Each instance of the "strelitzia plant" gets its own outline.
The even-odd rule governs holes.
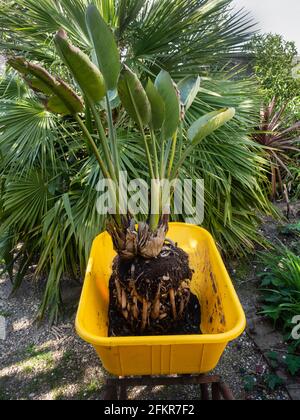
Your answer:
[[[185,114],[198,94],[200,86],[200,77],[187,77],[176,85],[168,72],[162,70],[155,80],[149,80],[143,85],[138,76],[126,64],[121,62],[120,54],[112,32],[102,17],[95,5],[90,5],[86,12],[86,21],[93,50],[92,59],[79,49],[71,44],[65,31],[61,30],[56,34],[54,40],[57,51],[76,84],[73,88],[64,81],[52,75],[44,68],[21,57],[9,57],[8,63],[22,75],[29,85],[38,95],[48,111],[73,118],[81,128],[90,150],[95,156],[99,164],[103,177],[112,181],[119,187],[120,179],[121,161],[113,115],[111,98],[117,95],[112,92],[117,92],[121,105],[138,129],[147,159],[149,173],[149,177],[156,186],[152,192],[156,207],[156,212],[150,211],[147,222],[136,220],[128,213],[123,215],[120,206],[120,197],[116,196],[116,213],[108,215],[107,230],[111,236],[118,258],[114,272],[114,295],[123,318],[142,332],[151,325],[151,319],[157,323],[161,319],[176,319],[183,316],[189,297],[188,284],[191,274],[188,265],[188,260],[182,253],[182,275],[175,280],[162,270],[155,285],[146,282],[142,275],[135,279],[133,267],[140,261],[153,261],[174,247],[166,238],[168,227],[168,211],[164,208],[160,187],[161,180],[174,180],[182,164],[204,138],[233,118],[235,110],[231,108],[217,110],[203,116],[187,128]],[[120,278],[119,267],[130,268],[132,280],[127,283]],[[77,86],[81,90],[81,95],[77,93]],[[145,287],[139,287],[138,282],[143,283]],[[101,146],[97,146],[96,136]]]

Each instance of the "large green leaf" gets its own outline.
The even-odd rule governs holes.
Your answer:
[[[23,58],[19,57],[11,57],[8,61],[11,67],[12,67],[21,73],[29,81],[29,85],[33,85],[34,89],[38,90],[47,95],[52,91],[51,100],[57,104],[55,105],[62,104],[54,107],[57,111],[52,111],[60,113],[60,109],[64,115],[75,114],[83,111],[83,104],[81,99],[72,88],[63,81],[54,77],[45,69],[41,66],[27,61]]]
[[[87,24],[96,55],[99,67],[104,77],[107,89],[112,90],[116,89],[121,68],[119,52],[113,34],[111,30],[103,19],[95,5],[90,5],[87,10],[86,15]]]
[[[182,103],[185,108],[185,112],[186,111],[190,108],[193,103],[199,92],[201,81],[201,80],[200,76],[191,76],[185,78],[178,83],[178,88],[180,92],[180,98]]]
[[[37,92],[41,92],[48,96],[54,95],[53,94],[53,89],[50,87],[43,81],[35,77],[29,76],[25,76],[24,78],[28,84],[31,89]]]
[[[164,122],[165,118],[165,103],[158,91],[151,80],[149,79],[146,87],[146,91],[149,101],[151,105],[151,114],[152,112],[151,124],[154,130],[159,130],[162,126]]]
[[[200,141],[212,133],[234,117],[235,113],[235,108],[225,108],[220,110],[209,113],[205,115],[200,118],[192,125],[188,131],[188,139],[194,144],[192,145],[197,145]]]
[[[59,114],[63,115],[67,115],[69,114],[69,110],[66,106],[64,102],[57,96],[53,95],[53,96],[49,98],[46,104],[47,110],[51,111],[50,112]]]
[[[136,123],[141,124],[145,126],[150,123],[151,117],[151,106],[146,93],[140,81],[135,73],[130,70],[127,66],[125,66],[121,73],[118,85],[118,90],[121,101],[123,105],[127,112]]]
[[[176,86],[173,81],[169,73],[163,70],[162,70],[156,79],[155,85],[165,104],[165,118],[163,128],[165,138],[169,139],[173,136],[177,129],[179,124],[180,116],[180,102],[179,93]]]
[[[71,45],[68,41],[67,35],[64,30],[60,30],[55,37],[55,42],[57,49],[63,60],[69,69],[83,91],[89,98],[95,102],[99,102],[106,94],[105,83],[102,75],[99,69],[90,61],[89,57],[78,48]]]

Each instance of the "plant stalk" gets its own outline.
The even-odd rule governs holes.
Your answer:
[[[75,118],[77,122],[81,128],[87,140],[89,145],[91,146],[93,153],[95,156],[98,162],[104,177],[107,179],[113,179],[112,175],[110,173],[106,167],[106,166],[100,155],[99,151],[92,137],[87,128],[78,114],[77,115],[76,113]],[[119,226],[122,226],[121,219],[119,212],[119,199],[117,194],[116,201],[116,209],[117,213],[114,217],[116,221]]]
[[[109,179],[113,179],[111,175],[107,169],[104,162],[101,157],[98,149],[90,133],[87,128],[78,114],[76,114],[75,117],[76,120],[83,132],[87,140],[89,145],[90,145],[95,156],[98,162],[102,172],[105,177]]]
[[[151,179],[155,179],[155,175],[152,162],[150,151],[147,139],[145,133],[143,124],[137,107],[136,103],[127,82],[128,91],[131,98],[132,104],[133,102],[134,107],[138,120],[138,124],[143,138],[146,155],[148,163],[150,177]]]
[[[176,152],[177,140],[177,130],[173,137],[172,146],[171,156],[170,159],[169,166],[167,174],[167,178],[170,179],[172,171],[172,169],[174,162]]]
[[[106,99],[108,114],[109,134],[112,146],[114,165],[115,163],[117,179],[119,179],[120,167],[119,155],[117,142],[116,133],[114,128],[113,123],[112,111],[110,101],[107,93],[106,95]]]
[[[111,157],[110,151],[108,146],[107,139],[101,120],[99,115],[95,106],[91,101],[90,103],[91,109],[95,119],[100,139],[103,149],[107,165],[108,165],[111,176],[111,180],[112,178],[116,183],[118,179],[116,174],[115,171]]]
[[[160,178],[159,169],[158,155],[157,151],[156,138],[153,130],[151,128],[150,132],[152,144],[152,148],[154,160],[154,169],[156,177],[156,179],[158,179]]]

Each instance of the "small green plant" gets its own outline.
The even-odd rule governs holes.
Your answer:
[[[280,377],[277,375],[272,373],[265,376],[265,383],[268,388],[272,390],[274,390],[278,388],[280,386],[284,384],[284,380]]]
[[[268,389],[273,391],[284,384],[284,380],[280,377],[277,375],[273,373],[266,373],[268,374],[260,375],[246,375],[243,380],[244,384],[244,388],[246,392],[250,393],[256,390],[263,389]]]
[[[41,365],[45,366],[49,368],[53,367],[54,363],[53,353],[48,349],[47,348],[43,349],[39,349],[33,344],[31,344],[24,350],[23,355],[27,357],[27,359],[25,362],[21,362],[23,368],[22,368],[25,373],[30,373],[41,366]]]
[[[0,316],[3,316],[4,318],[8,318],[12,315],[11,314],[9,311],[5,310],[0,310]]]
[[[284,226],[280,228],[280,233],[287,235],[295,234],[296,235],[300,235],[300,222],[292,224],[289,224]]]
[[[257,381],[255,377],[251,375],[246,375],[243,380],[244,384],[244,388],[246,392],[250,392],[254,391],[255,388],[257,384]]]
[[[270,362],[271,366],[275,369],[282,367],[286,368],[291,375],[295,376],[299,373],[300,369],[300,356],[292,353],[293,349],[289,348],[288,352],[286,354],[280,355],[276,352],[272,351],[267,354],[268,357]]]
[[[295,157],[295,161],[291,163],[288,167],[289,172],[287,176],[286,181],[291,199],[299,200],[300,198],[300,167],[299,163],[300,159],[299,160],[300,156],[299,154]],[[300,232],[300,227],[299,230]]]
[[[262,313],[268,316],[276,323],[281,323],[285,331],[292,330],[291,326],[293,317],[300,314],[300,257],[292,252],[287,248],[283,246],[277,246],[274,252],[270,252],[261,254],[261,262],[266,267],[264,272],[260,274],[262,282],[262,287],[264,303]]]
[[[274,252],[262,254],[261,261],[266,267],[265,272],[261,274],[264,300],[264,304],[262,313],[271,318],[286,334],[285,339],[291,343],[285,355],[280,355],[275,351],[269,351],[268,356],[271,366],[275,369],[283,366],[293,376],[297,375],[300,370],[300,357],[297,351],[299,348],[300,340],[292,340],[292,332],[294,325],[292,322],[294,317],[300,315],[300,257],[292,252],[287,248],[283,246],[278,246]],[[283,384],[281,378],[271,375],[268,380],[270,388]]]
[[[296,376],[300,371],[300,356],[295,355],[291,354],[288,354],[285,359],[286,365],[289,372],[292,376]]]

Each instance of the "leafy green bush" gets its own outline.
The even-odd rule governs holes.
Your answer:
[[[285,41],[281,35],[275,34],[255,35],[246,47],[247,51],[253,55],[254,72],[259,83],[264,92],[264,100],[267,105],[275,96],[281,106],[289,101],[289,106],[299,117],[299,111],[296,106],[300,96],[299,89],[299,84],[293,77],[293,70],[295,63],[295,59],[297,55],[297,49],[295,43],[290,41]]]
[[[273,252],[263,253],[261,256],[261,262],[266,268],[264,272],[260,275],[262,282],[264,304],[262,313],[266,315],[276,322],[281,324],[285,330],[291,332],[292,328],[292,318],[300,314],[300,256],[293,253],[287,248],[283,246],[278,246]]]

